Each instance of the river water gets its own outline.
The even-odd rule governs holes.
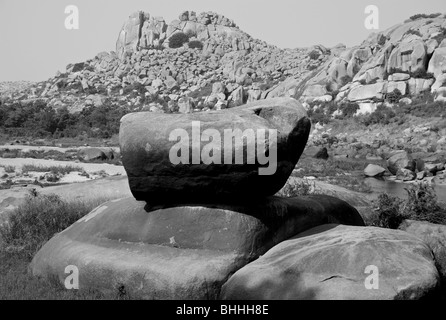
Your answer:
[[[390,195],[399,197],[405,199],[407,198],[407,194],[406,189],[410,184],[374,178],[366,178],[365,183],[371,187],[373,193],[386,193]],[[446,203],[446,185],[433,185],[437,195],[438,200]]]

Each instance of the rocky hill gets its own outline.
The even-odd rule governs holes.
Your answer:
[[[55,108],[66,106],[70,112],[80,111],[86,106],[103,104],[106,100],[133,107],[137,110],[149,110],[160,112],[219,109],[234,105],[238,105],[254,100],[285,95],[296,95],[296,88],[288,87],[289,81],[300,83],[330,58],[331,51],[323,46],[317,46],[310,48],[287,50],[280,49],[253,38],[241,30],[230,20],[219,14],[208,12],[197,15],[193,12],[186,11],[181,14],[178,19],[166,24],[163,18],[155,17],[143,12],[136,12],[125,22],[118,36],[115,52],[102,52],[92,59],[87,61],[68,65],[65,72],[18,92],[8,91],[2,94],[2,101],[20,100],[24,105],[38,99],[43,99],[51,106]],[[169,43],[173,35],[184,32],[189,38],[189,42],[179,48],[170,48]],[[198,48],[190,48],[192,42],[198,43]]]
[[[373,34],[361,44],[352,48],[347,48],[341,44],[333,48],[326,48],[320,45],[309,48],[281,49],[256,39],[239,29],[234,22],[223,16],[212,12],[197,13],[184,11],[178,19],[168,23],[162,18],[142,12],[133,13],[124,24],[117,37],[116,51],[100,53],[88,61],[68,65],[64,73],[59,73],[48,80],[14,89],[9,86],[2,85],[1,101],[5,104],[18,101],[24,106],[39,100],[56,109],[66,107],[71,114],[90,106],[97,107],[110,104],[124,106],[132,111],[175,112],[184,113],[226,108],[261,99],[288,96],[311,103],[334,101],[338,104],[353,102],[359,105],[359,113],[372,112],[380,105],[401,100],[411,104],[411,97],[424,92],[431,92],[437,101],[446,101],[446,15],[417,15],[380,33]],[[173,41],[180,35],[187,38],[179,45]]]
[[[373,110],[378,102],[382,102],[388,95],[398,89],[402,96],[419,94],[424,91],[430,91],[436,95],[435,99],[445,101],[446,96],[446,28],[446,15],[417,15],[401,24],[396,25],[381,33],[373,34],[360,45],[343,51],[338,55],[327,61],[320,72],[308,82],[303,97],[308,100],[321,96],[326,101],[333,98],[338,102],[349,101],[364,104]]]

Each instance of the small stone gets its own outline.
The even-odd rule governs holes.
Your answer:
[[[369,164],[364,170],[364,174],[369,177],[379,177],[383,175],[385,173],[386,169],[381,167],[381,166],[373,164]]]
[[[417,176],[416,175],[413,171],[407,169],[401,168],[397,171],[396,178],[399,180],[406,181],[410,181],[415,180]]]
[[[320,149],[314,156],[314,158],[319,159],[327,160],[329,158],[328,151],[326,147],[324,147]]]

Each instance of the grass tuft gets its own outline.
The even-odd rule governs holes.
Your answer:
[[[29,300],[42,299],[110,299],[122,298],[117,296],[105,296],[98,291],[92,290],[66,290],[57,279],[42,279],[31,276],[28,272],[28,266],[33,256],[47,241],[57,233],[62,231],[103,203],[114,198],[98,198],[82,201],[83,200],[66,201],[54,194],[43,195],[32,190],[23,203],[9,215],[6,223],[0,224],[0,299],[25,299]]]
[[[14,173],[15,171],[15,166],[10,165],[6,165],[5,167],[4,165],[4,169],[6,173]]]
[[[417,183],[405,189],[408,193],[408,197],[405,201],[397,197],[393,197],[386,194],[380,194],[375,204],[374,212],[371,216],[367,218],[366,224],[386,228],[397,229],[402,222],[406,219],[430,222],[430,223],[446,225],[446,205],[437,201],[436,193],[432,186],[425,183]]]
[[[280,191],[276,193],[276,196],[287,198],[299,196],[304,196],[313,194],[317,194],[317,189],[314,181],[312,182],[307,179],[304,179],[300,181],[296,179],[289,179],[285,185]]]
[[[98,198],[86,201],[79,200],[67,202],[61,199],[58,195],[54,194],[43,195],[38,193],[35,189],[31,189],[30,193],[21,205],[9,215],[7,222],[0,226],[0,236],[2,240],[2,244],[7,251],[19,251],[26,254],[31,258],[40,249],[42,245],[57,233],[60,232],[68,227],[99,205],[110,199]]]

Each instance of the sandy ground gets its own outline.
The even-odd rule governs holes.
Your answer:
[[[15,145],[0,145],[0,149],[8,149],[13,150],[18,149],[22,150],[23,149],[33,150],[40,151],[44,151],[53,150],[65,153],[66,151],[71,150],[79,150],[89,148],[91,148],[87,146],[73,147],[65,148],[53,146],[36,146],[13,144]],[[117,147],[98,147],[101,148],[107,148],[112,149],[117,152],[119,152],[119,148]]]

